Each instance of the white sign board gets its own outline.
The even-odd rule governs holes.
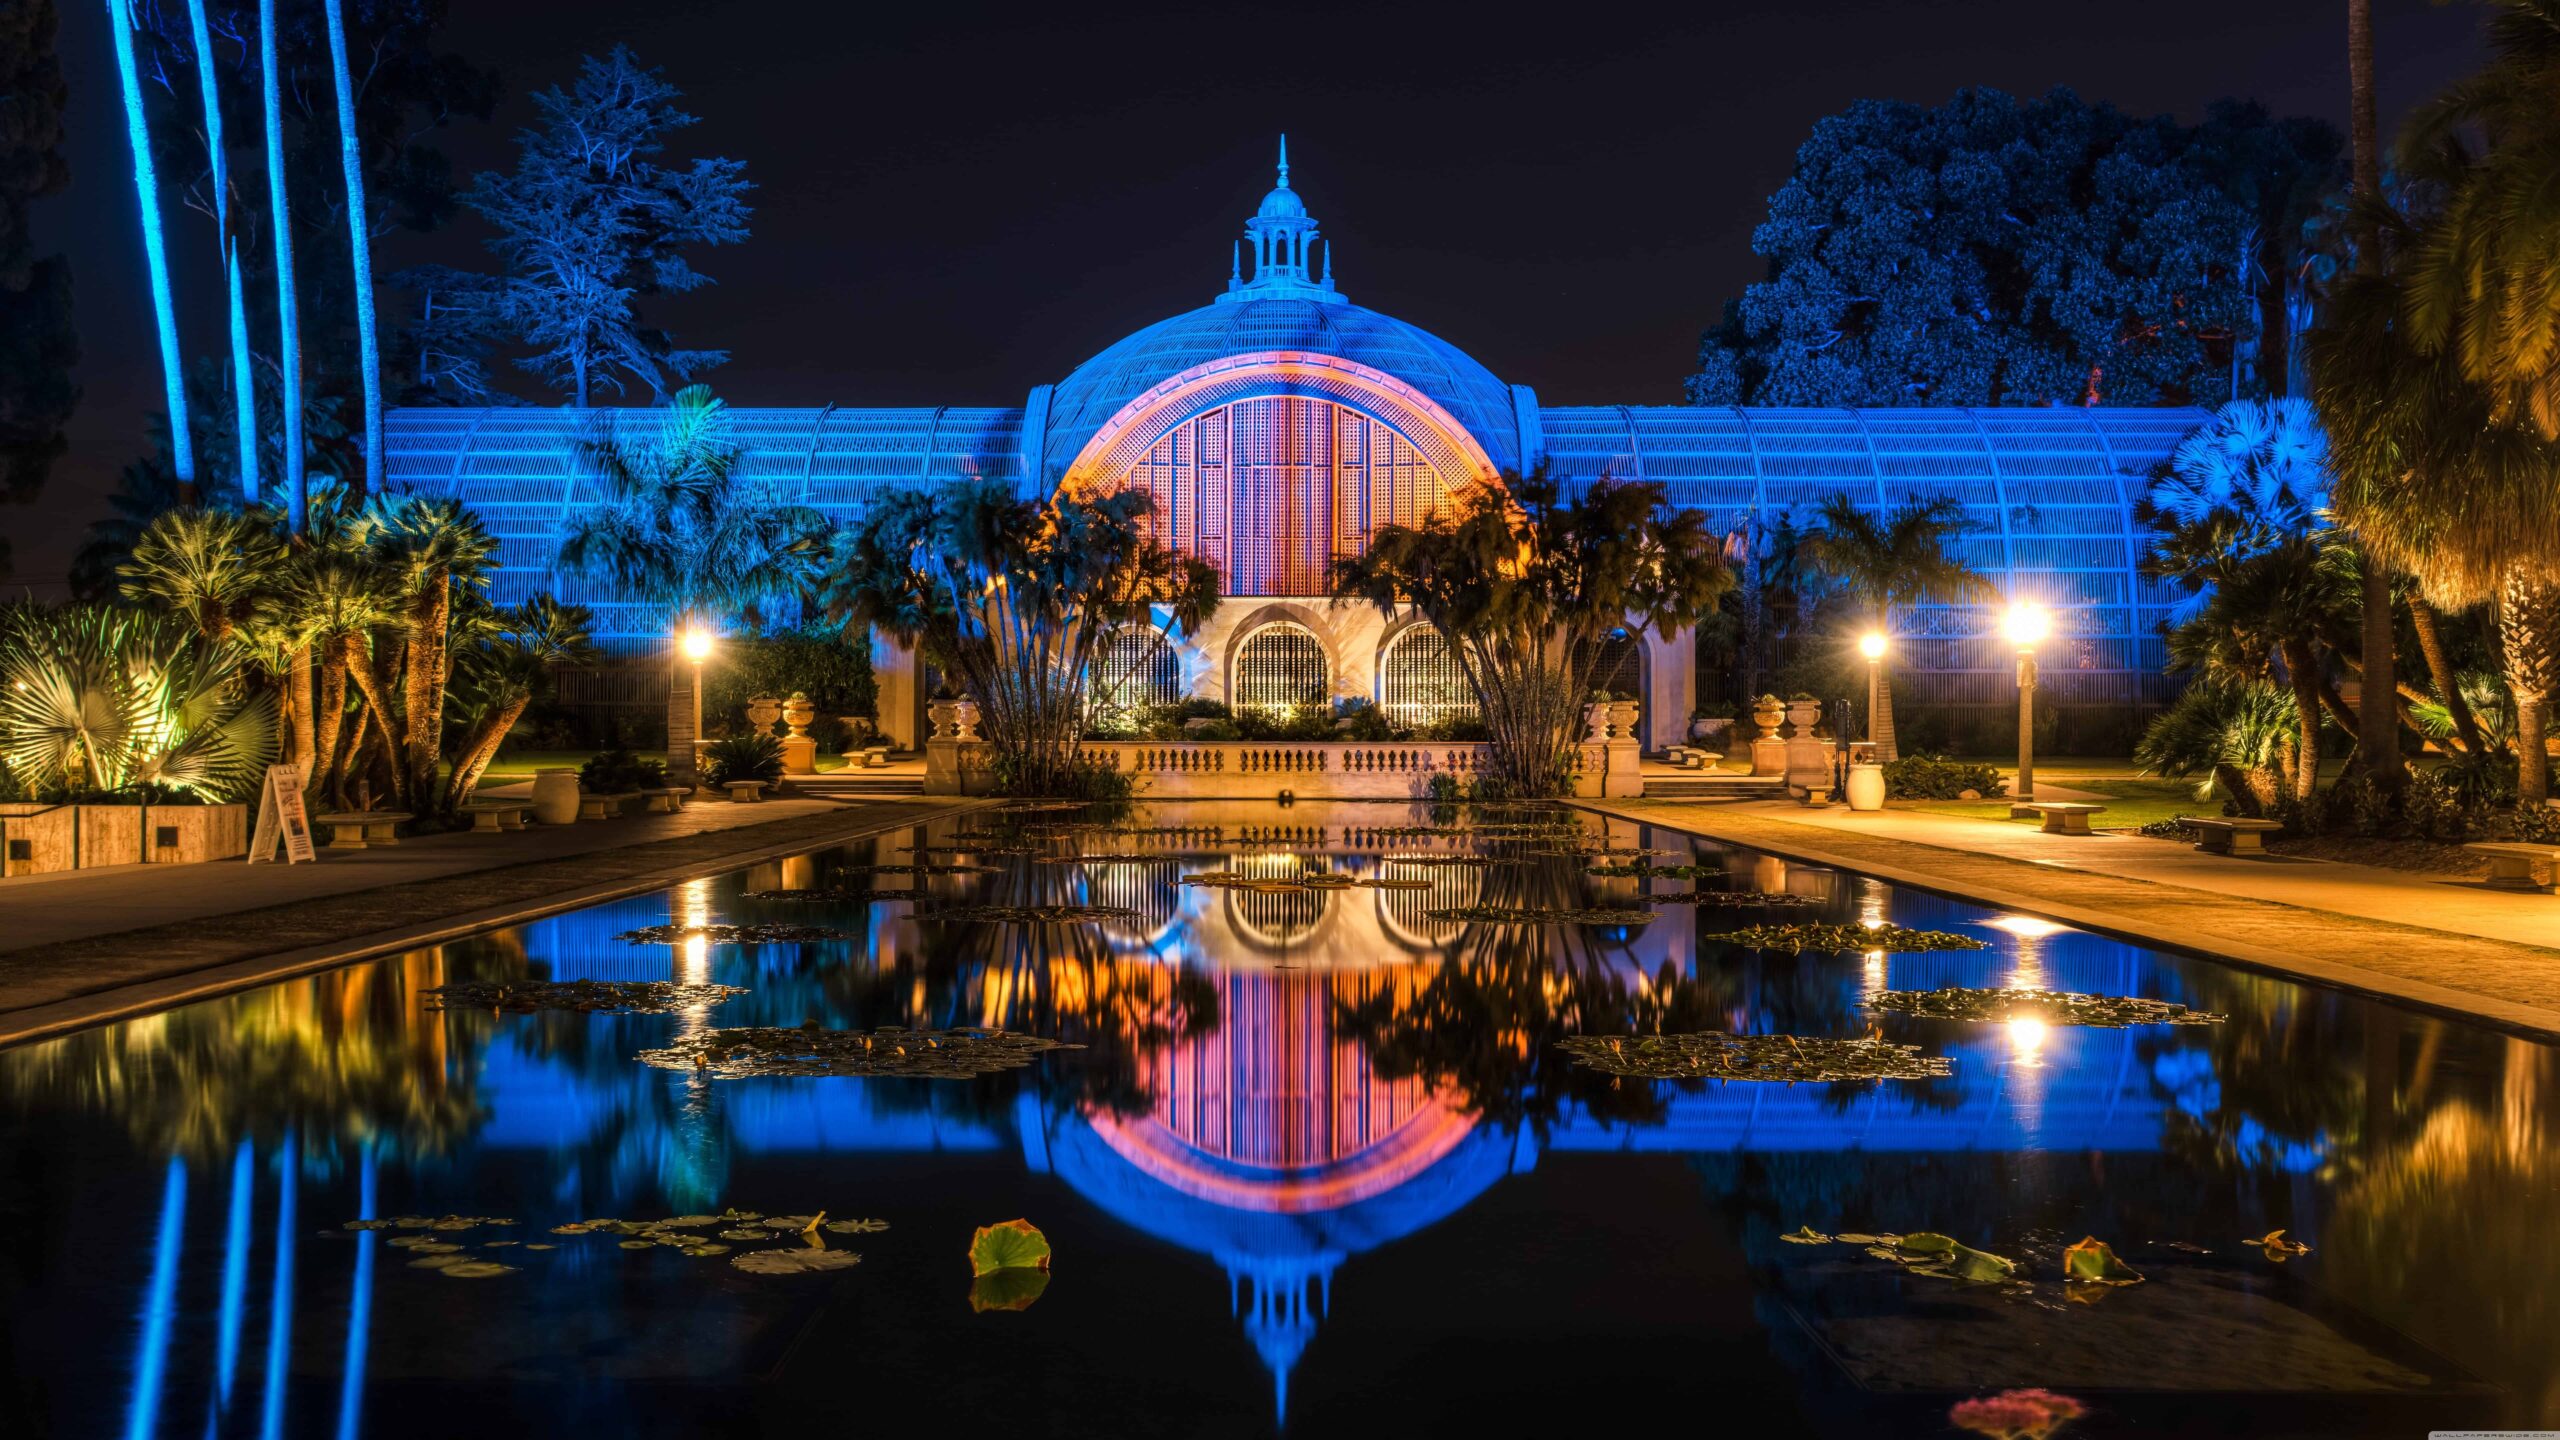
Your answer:
[[[268,768],[247,857],[249,864],[272,859],[279,840],[283,842],[287,864],[316,861],[316,855],[302,793],[302,774],[300,766],[279,763]]]

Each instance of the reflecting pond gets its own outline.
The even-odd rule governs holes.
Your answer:
[[[1955,1403],[2009,1389],[2048,1388],[2086,1407],[2062,1434],[2346,1435],[2560,1425],[2560,1249],[2547,1235],[2560,1167],[2560,1071],[2548,1046],[1842,873],[1586,814],[1317,803],[1146,807],[1107,822],[1056,811],[985,811],[0,1054],[0,1433],[11,1435],[836,1434],[862,1421],[973,1435],[1520,1434],[1686,1413],[1705,1429],[1758,1436],[1948,1435]],[[1579,1063],[1561,1040],[1730,1032],[1753,1057],[1862,1038],[1946,1061],[1921,1079],[1775,1081],[1644,1078]],[[2173,1002],[2221,1021],[2112,1027],[1896,1013],[1872,997],[1949,986],[2055,990]],[[1017,1308],[972,1308],[972,1232],[1020,1217],[1046,1233],[1055,1269]],[[757,1074],[757,1065],[884,1027],[935,1032],[932,1075]],[[1983,948],[1789,953],[1716,939],[1753,924],[1942,931]],[[682,984],[661,1014],[534,1006],[543,982]],[[1931,1232],[2018,1264],[1994,1282],[1955,1280],[1873,1239]],[[2063,1248],[2100,1238],[2143,1283],[2068,1284]],[[985,1028],[1060,1042],[981,1066],[939,1050]],[[1696,889],[1791,901],[1645,906],[1640,896]],[[861,1258],[739,1266],[746,1253],[823,1250]],[[1000,907],[1064,906],[1105,912],[1042,925]],[[1693,874],[1592,875],[1641,861]],[[1459,917],[1571,911],[1573,923]]]

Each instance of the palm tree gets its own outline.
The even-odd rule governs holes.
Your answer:
[[[2326,528],[2332,489],[2327,439],[2309,402],[2287,399],[2231,401],[2182,441],[2136,508],[2137,517],[2162,531],[2143,561],[2145,576],[2182,585],[2190,598],[2174,615],[2173,650],[2194,669],[2242,681],[2266,678],[2271,659],[2281,661],[2294,694],[2299,734],[2294,749],[2296,795],[2307,800],[2316,788],[2320,721],[2326,707],[2353,733],[2359,732],[2329,695],[2322,654],[2336,648],[2341,612],[2359,575]]]
[[[433,797],[450,663],[450,626],[455,588],[484,586],[497,545],[475,517],[454,500],[385,496],[368,502],[369,546],[396,586],[396,618],[400,627],[400,690],[397,764],[400,797],[404,804],[424,805]],[[370,689],[365,694],[381,719],[388,720],[387,695]],[[375,674],[382,674],[383,655],[376,653]]]
[[[2199,777],[2197,799],[2207,799],[2218,784],[2246,816],[2263,817],[2286,789],[2286,773],[2299,740],[2295,704],[2282,687],[2264,679],[2246,680],[2208,676],[2189,686],[2169,708],[2147,725],[2133,756],[2144,771],[2172,778]]]
[[[204,0],[188,0],[191,37],[195,51],[219,247],[228,287],[228,311],[240,487],[244,501],[256,504],[260,489],[255,387],[238,238],[232,226],[230,181],[217,75]]]
[[[192,619],[100,606],[75,606],[23,617],[0,642],[0,762],[29,780],[70,789],[120,790],[139,784],[166,785],[225,801],[249,792],[273,757],[277,722],[273,695],[251,694],[238,682],[243,650],[193,634]]]
[[[1923,602],[1962,603],[1995,601],[1998,593],[1987,580],[1949,552],[1948,544],[1971,528],[1955,498],[1943,495],[1904,503],[1880,519],[1858,508],[1846,493],[1828,496],[1816,510],[1821,528],[1802,541],[1804,558],[1816,572],[1849,588],[1866,607],[1877,630],[1891,636],[1895,609]],[[1878,660],[1871,728],[1880,761],[1897,759],[1892,719],[1889,658]]]
[[[296,553],[280,575],[271,612],[279,628],[271,643],[290,653],[316,654],[309,783],[344,804],[346,775],[362,734],[347,735],[349,685],[368,661],[364,644],[372,631],[389,620],[393,601],[391,581],[362,543],[334,534]],[[361,728],[364,713],[352,717]]]
[[[2358,750],[2369,778],[2395,791],[2406,777],[2399,749],[2390,557],[2369,550],[2361,577],[2362,664]],[[2381,191],[2373,69],[2371,0],[2348,0],[2351,160],[2354,194],[2362,201],[2379,202]],[[2359,251],[2359,265],[2369,264],[2373,257]]]
[[[164,513],[146,526],[119,572],[121,593],[128,599],[145,602],[186,617],[204,637],[218,643],[228,641],[269,596],[286,549],[265,519],[252,513],[182,509]]]
[[[472,605],[462,642],[456,648],[454,695],[464,718],[462,732],[452,752],[450,772],[436,806],[439,813],[454,816],[468,800],[511,729],[532,701],[548,691],[555,667],[590,663],[596,652],[590,640],[591,615],[583,606],[564,605],[545,593],[511,609],[500,610],[480,602]]]
[[[282,382],[281,414],[283,434],[282,477],[290,529],[298,536],[305,530],[309,497],[305,472],[303,379],[291,222],[289,211],[276,0],[260,0],[262,87],[269,191],[274,239],[280,339],[277,358]]]
[[[167,256],[157,177],[132,38],[134,20],[128,0],[106,0],[125,111],[164,380],[174,467],[184,503],[195,504],[197,475]]]
[[[370,214],[367,207],[360,145],[356,125],[355,93],[348,60],[342,0],[325,0],[326,19],[335,87],[342,165],[347,195],[346,213],[354,282],[353,296],[358,330],[360,376],[364,406],[365,496],[381,492],[383,481],[383,407],[369,234]]]

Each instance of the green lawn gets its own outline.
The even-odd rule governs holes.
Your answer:
[[[2090,819],[2094,828],[2132,828],[2181,815],[2209,815],[2221,813],[2219,800],[2198,801],[2189,783],[2152,779],[2066,777],[2038,764],[2037,777],[2101,796],[2108,809]],[[2033,818],[2010,821],[2008,799],[1973,802],[1959,801],[1892,802],[1894,808],[2020,825],[2038,824]]]

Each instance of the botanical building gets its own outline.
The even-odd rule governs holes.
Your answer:
[[[1543,404],[1529,384],[1507,383],[1439,335],[1350,302],[1335,281],[1329,248],[1290,179],[1284,149],[1277,182],[1248,221],[1223,290],[1203,306],[1138,330],[1011,406],[738,410],[746,473],[844,522],[885,491],[989,477],[1029,489],[1146,490],[1163,539],[1221,569],[1231,601],[1173,657],[1125,668],[1128,700],[1192,694],[1255,705],[1366,696],[1408,720],[1460,701],[1445,646],[1425,627],[1321,599],[1327,562],[1362,548],[1380,525],[1406,523],[1543,460],[1569,481],[1648,478],[1734,536],[1733,553],[1836,492],[1880,509],[1918,496],[1954,495],[1974,522],[1965,557],[2005,591],[2051,608],[2057,633],[2040,654],[2045,691],[2061,704],[2157,701],[2164,680],[2157,626],[2170,601],[2134,573],[2143,544],[2130,501],[2202,412],[2182,409],[1810,410]],[[634,652],[667,644],[667,616],[551,571],[561,515],[599,493],[577,459],[581,436],[652,423],[645,409],[401,409],[388,422],[391,475],[399,484],[463,498],[503,541],[495,599],[547,588],[593,606],[607,645]],[[1945,606],[1906,616],[1895,644],[1925,704],[2007,704],[2012,662],[1985,612]],[[1609,687],[1643,700],[1647,744],[1670,743],[1696,697],[1694,649],[1685,636],[1632,642],[1611,663]],[[902,742],[918,738],[925,687],[912,659],[886,643],[877,656],[883,729]]]

